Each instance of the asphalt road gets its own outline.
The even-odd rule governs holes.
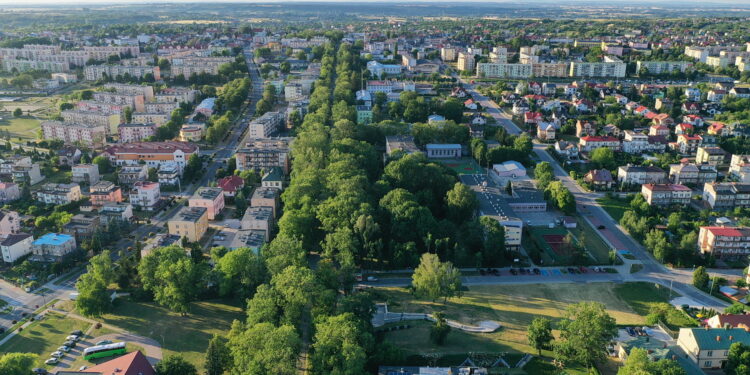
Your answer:
[[[727,303],[703,292],[692,286],[692,275],[684,272],[674,272],[655,260],[647,250],[625,232],[595,200],[602,195],[598,193],[590,193],[583,190],[578,185],[559,164],[546,150],[547,145],[535,143],[533,151],[540,160],[549,162],[553,168],[556,178],[562,182],[574,195],[579,213],[591,222],[594,227],[604,226],[605,229],[595,229],[614,247],[618,250],[627,250],[645,267],[637,274],[641,278],[646,278],[667,285],[671,284],[675,290],[681,294],[707,306],[714,306],[719,307],[728,305]],[[473,86],[462,80],[467,90],[472,96],[496,121],[498,125],[502,126],[511,134],[521,134],[521,129],[512,122],[510,116],[500,109],[494,101],[475,90]]]

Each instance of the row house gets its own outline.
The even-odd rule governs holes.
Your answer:
[[[750,207],[750,184],[734,183],[736,182],[726,183],[705,183],[703,191],[703,201],[707,203],[713,210],[730,210],[739,207]]]
[[[700,228],[698,238],[698,246],[701,253],[713,256],[720,259],[744,257],[750,254],[750,228],[744,227],[705,226]],[[745,332],[744,328],[737,331]],[[726,330],[721,327],[721,331]]]
[[[652,166],[638,166],[628,165],[618,167],[618,179],[622,185],[641,185],[649,183],[654,184],[659,184],[666,183],[667,179],[666,172],[660,168]]]
[[[611,148],[615,151],[620,151],[621,147],[621,144],[619,139],[613,137],[603,136],[585,136],[580,138],[579,143],[579,147],[580,151],[585,152],[590,152],[598,148],[603,147]]]
[[[644,184],[641,189],[641,193],[649,205],[665,206],[666,205],[679,204],[683,205],[691,203],[690,202],[692,191],[689,187],[679,184]]]
[[[704,164],[679,163],[670,165],[669,176],[669,180],[674,184],[681,184],[702,185],[706,183],[711,183],[716,181],[718,174],[718,172],[715,166]]]
[[[64,184],[47,183],[43,185],[41,189],[35,193],[35,199],[42,203],[54,205],[63,205],[80,200],[82,197],[80,186],[74,183]]]

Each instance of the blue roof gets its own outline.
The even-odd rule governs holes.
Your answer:
[[[213,109],[215,102],[216,98],[212,97],[204,99],[204,100],[198,105],[196,109]]]
[[[74,238],[71,236],[66,234],[48,233],[37,239],[33,243],[33,245],[51,245],[56,246],[61,245],[67,242],[72,240]]]
[[[427,150],[431,149],[452,149],[461,148],[461,144],[428,144],[425,146]]]

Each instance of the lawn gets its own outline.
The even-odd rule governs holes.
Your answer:
[[[637,282],[633,283],[623,284],[615,286],[615,291],[616,295],[635,311],[639,314],[644,316],[649,314],[653,306],[659,303],[663,303],[680,296],[679,294],[672,292],[667,288],[659,285],[646,282]],[[670,329],[675,330],[679,327],[687,327],[696,326],[697,323],[684,312],[677,309],[671,309],[667,315],[665,323]]]
[[[577,220],[578,224],[576,228],[570,229],[574,236],[579,239],[583,237],[584,247],[587,251],[590,254],[597,260],[598,264],[610,264],[609,254],[612,249],[603,241],[599,233],[596,232],[582,217],[578,217]]]
[[[0,347],[0,352],[17,352],[39,354],[37,366],[43,367],[45,360],[49,358],[49,354],[57,350],[65,341],[70,332],[74,330],[81,330],[85,332],[91,325],[90,323],[51,312],[46,314],[46,316],[43,320],[34,322],[22,331]]]
[[[234,319],[245,319],[240,306],[231,305],[221,302],[197,302],[192,304],[189,315],[183,317],[153,303],[134,302],[125,300],[118,300],[113,313],[107,314],[102,317],[102,322],[139,335],[149,337],[163,344],[164,353],[165,357],[171,354],[180,354],[199,368],[203,367],[204,355],[210,338],[215,334],[226,334]]]
[[[21,138],[25,140],[33,140],[37,138],[37,131],[40,127],[40,121],[30,117],[26,117],[14,118],[10,113],[6,112],[1,114],[2,120],[0,120],[0,136],[6,136],[6,131],[9,133],[12,140],[16,140],[17,138]]]
[[[611,198],[606,196],[601,198],[597,198],[596,200],[603,209],[618,223],[626,211],[630,209],[629,202],[623,199]]]

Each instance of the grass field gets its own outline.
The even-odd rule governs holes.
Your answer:
[[[447,167],[455,171],[460,175],[467,174],[481,174],[485,173],[477,163],[474,159],[468,157],[457,160],[453,159],[449,160],[442,160],[441,163]]]
[[[671,291],[667,288],[659,285],[645,282],[636,282],[616,286],[615,291],[616,295],[630,306],[635,311],[639,314],[644,316],[649,314],[652,307],[656,304],[666,302],[681,295]],[[679,327],[686,327],[695,326],[697,323],[685,313],[681,310],[673,309],[666,316],[666,325],[671,329],[675,329]]]
[[[199,368],[203,366],[204,356],[208,343],[213,334],[225,334],[231,327],[231,323],[236,319],[245,319],[240,307],[220,302],[198,302],[191,304],[190,312],[188,316],[183,317],[178,314],[152,303],[133,302],[121,299],[116,305],[113,313],[102,316],[102,322],[142,336],[149,337],[163,344],[164,357],[173,354],[179,354]]]
[[[576,228],[569,229],[577,239],[583,238],[584,246],[587,251],[596,259],[599,264],[610,264],[609,257],[609,253],[611,249],[602,239],[598,233],[582,218],[577,219],[578,224]]]
[[[568,229],[561,227],[547,228],[549,227],[533,227],[529,226],[528,232],[534,247],[535,246],[546,254],[554,260],[555,264],[565,263],[569,257],[553,249],[545,236],[565,236],[569,233]],[[576,237],[575,242],[578,242]]]
[[[630,209],[629,202],[621,199],[606,197],[598,198],[596,200],[601,206],[615,221],[619,222],[622,217],[626,211]]]
[[[5,136],[7,130],[12,140],[16,140],[17,138],[21,138],[25,140],[33,140],[37,138],[37,130],[40,129],[40,121],[30,117],[25,117],[15,118],[9,113],[5,112],[0,114],[3,119],[0,122],[0,136]]]
[[[39,354],[37,366],[44,367],[44,361],[51,357],[48,355],[57,350],[65,341],[70,332],[74,330],[81,330],[85,332],[91,325],[90,323],[67,317],[57,313],[48,313],[43,320],[34,322],[21,332],[0,347],[0,352],[17,352]]]

